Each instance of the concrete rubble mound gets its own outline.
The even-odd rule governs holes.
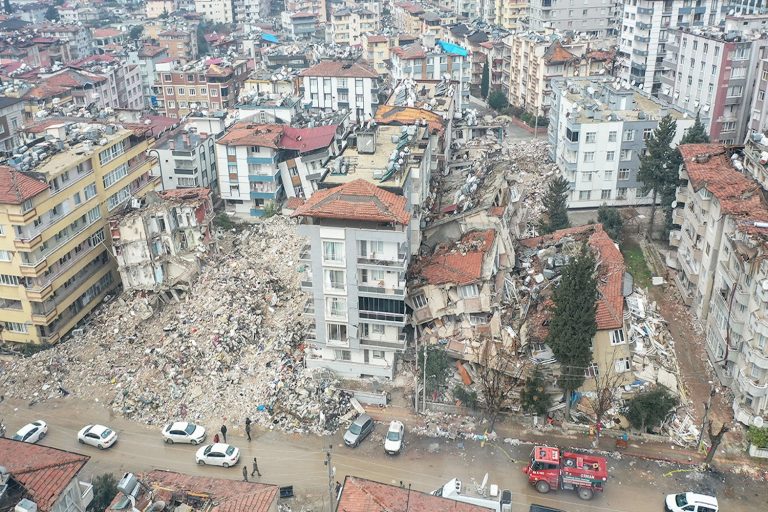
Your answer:
[[[98,309],[81,335],[32,356],[9,363],[0,377],[0,387],[8,397],[38,402],[68,394],[108,404],[115,413],[152,425],[172,420],[189,420],[217,428],[222,422],[242,426],[246,415],[262,426],[292,432],[323,432],[335,430],[350,409],[349,394],[340,389],[333,373],[304,369],[303,350],[308,324],[300,319],[305,298],[300,289],[299,251],[304,242],[296,235],[293,222],[283,217],[275,217],[237,232],[221,233],[218,241],[221,251],[208,257],[196,282],[180,301],[163,302],[151,292],[127,293]]]

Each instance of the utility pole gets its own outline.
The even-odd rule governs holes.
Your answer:
[[[324,462],[328,469],[328,484],[329,496],[330,512],[335,512],[335,500],[336,502],[334,481],[335,473],[335,469],[332,465],[331,452],[333,445],[329,443],[328,449],[326,452],[326,458],[325,462]]]
[[[426,412],[426,378],[427,354],[428,356],[427,349],[427,345],[425,342],[424,345],[423,370],[423,385],[422,412]]]
[[[419,405],[418,382],[418,372],[417,370],[414,374],[415,385],[414,390],[414,405],[416,414],[420,413],[419,412]],[[418,341],[419,335],[416,329],[414,334],[415,342],[415,349],[416,359],[418,364],[418,351],[419,349],[418,345]],[[418,371],[418,365],[417,363],[417,369]]]
[[[697,447],[697,450],[700,449],[705,429],[707,425],[707,421],[709,412],[711,405],[711,401],[716,392],[715,388],[713,386],[711,381],[710,384],[710,393],[707,401],[704,405],[704,412],[702,424],[696,447]]]

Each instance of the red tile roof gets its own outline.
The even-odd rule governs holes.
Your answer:
[[[352,476],[346,476],[336,511],[341,512],[488,512],[488,509],[475,505],[460,502],[409,489]]]
[[[304,18],[317,17],[317,14],[306,12],[297,12],[290,15],[291,18]]]
[[[108,28],[98,28],[92,29],[92,33],[94,38],[98,38],[115,37],[120,36],[125,34],[121,31],[114,28],[106,27]]]
[[[358,179],[340,186],[315,192],[305,203],[296,209],[292,216],[303,216],[315,218],[354,220],[370,222],[393,223],[407,225],[410,220],[410,214],[405,210],[406,204],[405,198],[382,189],[372,183],[362,179]]]
[[[286,208],[290,210],[294,210],[300,206],[304,204],[305,200],[303,198],[295,197],[289,197],[286,201]]]
[[[10,167],[6,166],[0,166],[0,204],[9,204],[20,205],[27,200],[49,189],[47,183],[40,181],[20,172],[14,170]]]
[[[327,148],[331,143],[335,135],[338,125],[328,125],[319,127],[305,128],[297,128],[286,126],[279,144],[281,148],[296,150],[302,153],[308,152],[323,148]]]
[[[244,121],[236,124],[217,142],[221,144],[236,146],[256,146],[267,147],[277,149],[283,133],[284,127],[280,125],[261,124],[257,124]]]
[[[317,64],[300,72],[299,76],[323,77],[360,78],[378,78],[379,74],[366,63],[359,62],[339,61],[326,60]]]
[[[493,246],[496,235],[495,229],[465,233],[457,243],[438,247],[432,256],[421,259],[414,263],[414,273],[433,285],[453,284],[464,285],[478,281],[482,276],[483,263],[488,252]]]
[[[418,59],[426,57],[426,52],[421,44],[417,43],[412,45],[395,47],[391,49],[392,53],[402,59],[408,60],[411,59]]]
[[[380,35],[368,35],[364,37],[366,37],[368,42],[371,43],[377,43],[388,42],[389,40],[386,36]]]
[[[139,52],[139,57],[153,57],[161,53],[167,52],[169,50],[165,47],[153,46],[149,45],[145,45]]]
[[[399,3],[395,4],[396,6],[401,8],[411,14],[415,15],[420,14],[424,12],[423,8],[419,6],[409,2]]]
[[[544,54],[544,59],[547,63],[552,64],[565,63],[576,59],[576,55],[565,49],[559,41],[554,41],[547,49]]]
[[[36,445],[0,438],[0,466],[4,466],[15,479],[25,487],[41,512],[47,512],[51,510],[61,494],[89,460],[88,456],[48,447],[40,445]]]
[[[399,125],[415,125],[421,120],[426,120],[432,133],[442,132],[445,126],[445,122],[441,115],[437,114],[436,112],[414,107],[410,107],[387,105],[380,105],[376,112],[375,119],[376,123],[388,125],[390,124]]]

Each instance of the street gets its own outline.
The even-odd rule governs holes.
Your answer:
[[[241,463],[249,463],[256,455],[263,478],[256,481],[280,485],[293,485],[297,495],[291,505],[309,505],[313,511],[327,507],[327,471],[323,463],[328,445],[333,443],[332,460],[336,470],[336,480],[342,481],[346,474],[399,485],[400,481],[418,491],[432,491],[454,477],[460,478],[468,488],[489,473],[489,483],[513,491],[514,510],[526,510],[529,503],[537,503],[559,508],[569,512],[590,512],[603,511],[638,512],[662,510],[664,496],[669,493],[690,490],[716,493],[722,510],[735,511],[762,510],[768,497],[764,482],[754,482],[741,475],[692,472],[690,468],[638,459],[609,457],[609,479],[604,493],[587,502],[581,501],[573,492],[563,491],[542,496],[530,487],[521,471],[531,450],[531,444],[508,444],[501,441],[483,446],[477,441],[410,438],[406,432],[404,453],[394,457],[384,455],[382,446],[386,425],[378,424],[372,435],[356,450],[342,445],[340,432],[329,438],[284,434],[271,430],[254,431],[251,444],[244,438],[242,426],[228,425],[228,441],[241,449]],[[236,479],[242,478],[239,468],[199,467],[194,460],[195,447],[186,445],[166,445],[161,441],[160,426],[134,423],[115,416],[99,404],[67,398],[29,406],[23,402],[6,400],[0,404],[0,418],[4,418],[10,436],[25,423],[41,418],[50,424],[49,434],[41,444],[86,454],[92,457],[80,478],[88,479],[105,472],[121,473],[163,469],[186,473]],[[119,440],[113,448],[103,451],[77,443],[76,433],[85,423],[107,424],[119,433]],[[208,426],[210,439],[218,426]]]

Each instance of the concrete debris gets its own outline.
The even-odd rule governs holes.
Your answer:
[[[293,432],[333,432],[351,408],[349,393],[342,391],[333,373],[304,369],[303,352],[308,325],[301,315],[305,299],[299,285],[302,274],[298,256],[304,241],[296,236],[293,222],[283,217],[275,217],[237,232],[218,233],[219,253],[209,253],[199,276],[181,301],[164,303],[152,292],[127,293],[96,311],[89,322],[97,327],[32,357],[7,363],[0,385],[6,396],[36,402],[60,396],[62,387],[74,397],[92,399],[109,405],[114,412],[150,424],[160,424],[173,419],[185,419],[217,428],[223,422],[242,428],[246,415],[261,426]]]

